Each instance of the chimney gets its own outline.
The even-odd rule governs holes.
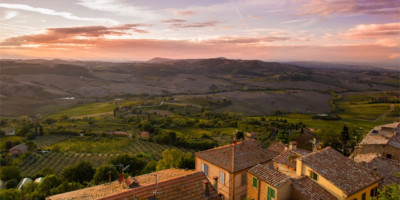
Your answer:
[[[112,171],[108,171],[108,173],[107,173],[109,177],[109,184],[111,184],[111,177],[113,172]]]
[[[203,185],[204,183],[203,187],[204,185],[204,194],[203,194],[205,198],[207,198],[208,199],[210,195],[209,186],[208,187],[209,182],[207,180],[203,180]]]
[[[213,186],[217,193],[218,193],[218,179],[219,177],[218,176],[214,176],[213,178],[214,182],[213,180]]]
[[[296,150],[297,146],[297,142],[293,141],[289,143],[289,149],[292,150]]]
[[[119,180],[119,184],[122,184],[120,183],[124,182],[124,174],[120,174],[118,180]]]

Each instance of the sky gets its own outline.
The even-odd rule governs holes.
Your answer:
[[[257,59],[267,61],[310,61],[375,63],[399,66],[400,48],[400,1],[396,0],[204,0],[198,1],[176,0],[44,0],[37,1],[26,0],[0,0],[0,58],[28,58],[125,61],[146,60],[156,57],[174,58],[176,59],[222,57],[237,59]]]

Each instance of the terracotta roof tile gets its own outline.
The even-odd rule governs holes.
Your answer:
[[[360,144],[362,145],[365,144],[388,144],[390,139],[393,137],[397,137],[395,136],[400,130],[400,123],[391,123],[393,124],[388,124],[374,127],[363,139]],[[395,138],[394,145],[396,148],[400,148],[400,139],[396,140]]]
[[[173,200],[177,199],[184,200],[201,200],[205,199],[212,200],[218,200],[219,198],[217,193],[203,172],[193,172],[193,173],[186,175],[162,181],[159,182],[157,186],[156,199],[161,200]],[[154,196],[154,192],[156,191],[156,184],[152,184],[146,186],[135,188],[131,190],[109,196],[108,197],[100,198],[100,200],[116,200],[118,199],[122,200],[133,199],[149,199]],[[209,194],[207,197],[204,192],[204,184],[206,183],[209,190]]]
[[[376,154],[373,158],[368,160],[364,159],[360,163],[364,166],[372,170],[376,170],[377,174],[383,177],[383,181],[382,185],[386,185],[395,183],[400,184],[400,178],[395,175],[395,174],[400,172],[400,161],[398,161],[382,157],[378,157]],[[360,160],[362,159],[357,159]]]
[[[195,155],[200,158],[212,163],[229,171],[230,172],[235,172],[243,170],[251,167],[257,164],[266,162],[272,159],[278,155],[276,152],[270,151],[259,146],[258,146],[256,142],[246,140],[236,144],[232,144],[207,150],[206,151],[196,152]],[[232,167],[232,153],[234,147],[234,170]]]
[[[284,144],[280,143],[277,143],[275,142],[271,144],[268,148],[268,150],[273,151],[279,153],[283,153],[285,150],[286,146]]]
[[[95,186],[73,191],[52,196],[45,198],[51,200],[76,200],[80,199],[84,200],[95,199],[130,190],[125,183],[121,184],[117,181],[115,181],[110,184],[104,184]],[[184,175],[186,175],[194,173],[194,170],[172,169],[164,170],[147,174],[142,175],[132,178],[138,182],[140,186],[150,185],[155,183],[155,175],[157,175],[159,181],[165,180]]]
[[[309,178],[307,177],[300,177],[302,178],[292,179],[292,185],[294,190],[301,194],[306,198],[303,199],[314,200],[334,200],[338,199],[336,198],[317,183]]]
[[[395,135],[397,136],[394,136],[389,140],[388,145],[392,146],[398,149],[400,149],[400,135]]]
[[[273,159],[273,162],[280,164],[285,165],[293,169],[296,169],[296,158],[300,157],[304,154],[301,154],[295,151],[291,150],[286,150],[286,151],[282,153]]]
[[[303,163],[307,165],[325,178],[335,185],[348,195],[350,195],[368,186],[381,180],[382,178],[371,171],[363,167],[352,160],[344,156],[337,151],[330,147],[311,153],[300,158]]]
[[[272,186],[277,188],[281,186],[283,184],[291,180],[292,179],[288,176],[278,171],[272,170],[265,166],[260,164],[258,164],[250,169],[248,172],[256,177],[261,180]]]

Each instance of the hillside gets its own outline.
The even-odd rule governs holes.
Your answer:
[[[285,98],[294,93],[286,91],[294,91],[300,96],[298,104],[305,102],[311,102],[310,106],[290,108],[286,111],[307,111],[316,113],[329,111],[329,91],[343,92],[348,91],[364,91],[399,90],[399,72],[395,71],[376,68],[338,67],[325,67],[315,64],[306,67],[297,65],[253,60],[231,60],[223,58],[176,60],[156,58],[146,62],[119,63],[88,61],[42,60],[0,60],[0,82],[1,116],[11,116],[44,114],[65,108],[72,104],[99,101],[120,96],[131,96],[147,94],[154,95],[168,95],[177,94],[184,95],[220,93],[236,100],[237,104],[241,102],[256,101],[261,108],[257,113],[250,112],[250,114],[270,113],[276,105],[270,101],[267,105],[262,103],[268,95],[264,98],[259,95],[247,95],[247,92],[262,91],[279,91],[277,99],[278,107],[284,110],[290,105],[294,105],[293,98]],[[316,109],[312,109],[312,105],[316,105]],[[242,91],[239,93],[231,93],[236,91]]]

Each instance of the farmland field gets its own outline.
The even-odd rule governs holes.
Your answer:
[[[90,162],[95,167],[97,167],[108,162],[112,158],[122,153],[135,154],[143,153],[147,155],[152,159],[157,160],[161,159],[162,151],[176,147],[148,142],[129,138],[117,138],[68,136],[42,136],[35,139],[34,141],[42,150],[51,149],[57,149],[57,151],[52,151],[45,153],[33,153],[25,159],[20,162],[19,166],[21,169],[22,173],[28,176],[32,176],[36,173],[40,172],[43,168],[48,167],[53,168],[58,174],[66,167],[77,163],[84,160]],[[177,148],[185,152],[190,152],[192,151],[182,148]]]

